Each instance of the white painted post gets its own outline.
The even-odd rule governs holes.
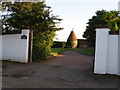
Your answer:
[[[22,35],[26,35],[27,37],[27,39],[22,39],[21,42],[23,44],[21,48],[22,50],[23,48],[21,55],[23,55],[24,58],[21,58],[22,61],[22,59],[26,61],[23,62],[27,63],[28,61],[28,54],[29,52],[28,51],[29,47],[28,49],[29,45],[29,31],[31,30],[23,29],[22,31]],[[23,50],[24,50],[24,51],[23,52]]]
[[[118,75],[120,75],[120,46],[119,48],[120,44],[120,29],[119,27],[119,31],[118,40]],[[118,11],[120,11],[120,0],[118,3]],[[119,15],[120,17],[120,12]]]
[[[95,63],[94,67],[95,65],[94,69],[94,73],[103,74],[107,73],[106,72],[107,58],[107,50],[108,36],[109,32],[108,34],[109,30],[110,29],[104,28],[100,28],[102,29],[96,29],[96,43],[95,58]]]
[[[108,50],[107,54],[108,52],[107,57],[107,73],[112,74],[118,74],[118,35],[109,35],[108,38]]]

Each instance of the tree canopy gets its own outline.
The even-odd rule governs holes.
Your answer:
[[[52,8],[48,6],[45,6],[47,5],[43,3],[45,2],[35,2],[37,3],[29,2],[16,2],[12,4],[11,2],[6,2],[8,3],[3,3],[3,5],[4,9],[5,9],[10,12],[12,13],[10,14],[4,15],[3,24],[7,26],[8,24],[9,29],[11,25],[14,29],[15,28],[21,29],[26,28],[34,30],[38,30],[43,31],[47,30],[56,31],[61,29],[62,28],[57,28],[55,24],[59,22],[57,21],[61,21],[63,19],[59,19],[58,16],[55,16],[50,13],[53,11],[49,10]]]
[[[95,46],[95,42],[96,32],[95,33],[96,26],[109,26],[107,27],[114,31],[118,31],[118,28],[120,28],[120,18],[118,14],[119,14],[119,11],[112,11],[100,10],[98,11],[97,11],[95,16],[94,16],[90,19],[89,20],[87,24],[88,24],[86,27],[86,31],[84,32],[83,37],[86,38],[88,43],[89,47],[94,47]]]
[[[7,10],[9,13],[10,14],[3,15],[3,25],[5,25],[5,27],[3,27],[3,31],[5,32],[16,29],[20,30],[23,29],[28,29],[33,30],[33,59],[43,59],[48,55],[50,51],[50,47],[52,46],[54,35],[55,37],[55,31],[61,30],[62,28],[57,27],[57,23],[58,25],[62,19],[58,18],[58,16],[55,16],[52,14],[51,7],[47,6],[46,5],[44,2],[17,2],[13,3],[7,2],[8,3],[3,3],[3,8]]]

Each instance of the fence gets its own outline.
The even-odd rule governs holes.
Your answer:
[[[14,61],[23,62],[27,63],[28,61],[28,53],[29,39],[29,30],[22,30],[21,34],[12,34],[4,35],[0,35],[0,40],[2,40],[2,43],[0,43],[0,49],[2,46],[2,52],[0,52],[0,60],[9,60]]]
[[[95,62],[94,73],[103,74],[108,74],[106,73],[111,74],[115,74],[120,75],[119,73],[118,66],[119,66],[118,63],[119,65],[118,59],[119,61],[118,56],[118,39],[119,35],[109,35],[109,32],[110,30],[106,28],[102,28],[100,29],[96,29],[96,49],[95,58]]]

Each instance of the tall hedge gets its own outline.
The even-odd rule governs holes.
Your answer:
[[[40,32],[38,33],[34,33],[33,46],[33,60],[42,60],[46,58],[49,54],[51,50],[51,46],[53,45],[53,39],[55,35],[55,32]]]

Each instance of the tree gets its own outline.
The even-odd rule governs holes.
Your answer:
[[[99,10],[101,11],[97,11],[95,16],[94,16],[90,19],[89,20],[87,24],[89,25],[87,27],[86,25],[86,30],[83,35],[84,38],[86,38],[88,43],[89,47],[95,47],[95,43],[96,31],[95,33],[96,26],[107,26],[111,29],[113,30],[113,27],[115,31],[116,30],[117,31],[120,26],[120,17],[118,16],[119,12],[120,11],[113,11]]]
[[[52,46],[54,35],[55,37],[55,31],[61,30],[63,28],[60,28],[56,27],[56,24],[61,23],[59,22],[63,19],[59,19],[58,16],[53,16],[55,15],[51,14],[53,12],[49,9],[51,9],[51,7],[47,6],[43,3],[45,2],[17,2],[13,3],[3,3],[3,8],[10,12],[10,14],[6,15],[3,16],[3,24],[7,27],[3,28],[4,32],[9,31],[11,31],[13,29],[19,29],[17,30],[28,29],[33,30],[33,60],[38,59],[43,59],[48,55],[50,51],[50,47]]]
[[[108,22],[108,24],[109,28],[113,31],[118,31],[118,30],[120,27],[120,17],[117,17],[113,19]]]

